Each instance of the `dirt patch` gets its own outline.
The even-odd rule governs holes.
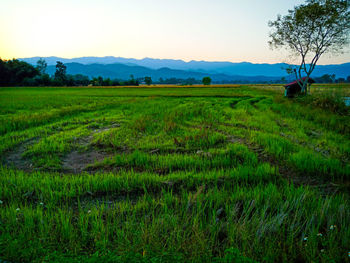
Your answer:
[[[88,166],[97,162],[101,162],[106,158],[112,157],[114,153],[104,151],[100,149],[98,150],[91,148],[86,151],[75,150],[69,153],[63,158],[61,159],[62,167],[62,172],[69,173],[80,173],[86,170]],[[111,125],[99,128],[94,127],[90,127],[93,131],[89,136],[85,137],[79,139],[77,143],[79,147],[84,148],[89,147],[93,139],[94,135],[107,131],[114,128],[120,127],[120,123],[113,123]]]
[[[93,164],[95,162],[99,162],[108,157],[113,155],[102,150],[98,150],[90,149],[84,152],[78,151],[77,149],[67,154],[62,160],[62,167],[61,171],[68,173],[78,173],[83,171],[89,164]],[[30,146],[38,142],[40,139],[39,137],[35,137],[27,140],[10,150],[4,153],[0,160],[3,165],[25,171],[26,172],[30,172],[36,169],[41,169],[39,168],[35,168],[30,158],[23,157],[23,155]],[[92,131],[90,135],[82,138],[79,138],[77,142],[80,148],[88,148],[91,143],[93,139],[93,135],[96,134],[107,131],[114,128],[120,127],[120,123],[112,123],[112,124],[101,128],[91,127]]]
[[[96,151],[91,149],[91,150],[84,152],[75,151],[71,152],[62,159],[62,171],[68,173],[80,173],[84,171],[87,167],[87,166],[96,162],[100,162],[104,160],[105,158],[113,156],[112,155],[112,154],[105,152],[100,151]]]
[[[28,147],[34,144],[39,141],[40,138],[37,137],[26,140],[17,146],[13,149],[5,153],[2,159],[2,163],[7,166],[9,167],[13,167],[17,169],[29,172],[33,170],[33,165],[30,159],[23,157],[24,152],[28,149]]]

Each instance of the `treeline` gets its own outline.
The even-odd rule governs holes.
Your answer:
[[[138,86],[140,82],[131,75],[129,80],[122,80],[106,78],[102,78],[101,76],[90,79],[89,77],[81,74],[71,75],[66,72],[66,67],[61,61],[57,61],[55,73],[52,77],[46,73],[47,68],[47,64],[44,59],[40,59],[35,67],[28,63],[16,59],[4,61],[0,59],[0,86],[4,87],[19,86],[90,86]]]
[[[38,60],[36,67],[30,64],[16,59],[5,61],[0,59],[0,86],[69,86],[138,86],[141,84],[151,85],[152,84],[167,84],[188,85],[199,84],[203,83],[203,80],[197,80],[193,78],[182,79],[176,78],[169,78],[165,79],[161,78],[157,81],[153,81],[149,76],[142,78],[135,78],[131,74],[129,80],[125,80],[105,78],[101,77],[101,76],[90,79],[88,76],[80,74],[73,75],[67,74],[67,68],[62,62],[58,61],[56,65],[55,74],[52,76],[46,73],[47,67],[46,61],[42,59]]]
[[[155,84],[190,85],[199,84],[211,85],[212,80],[208,77],[204,77],[201,81],[194,78],[181,79],[179,78],[169,78],[165,79],[161,78],[158,80],[153,81],[150,77],[138,78],[136,80],[132,74],[129,80],[112,79],[99,76],[91,79],[87,76],[81,74],[71,75],[66,73],[67,67],[61,62],[57,60],[56,69],[53,77],[46,73],[47,67],[46,61],[42,59],[38,60],[36,66],[27,63],[16,59],[4,61],[0,59],[0,86],[4,87],[9,86],[90,86],[137,86],[140,84],[144,84],[148,85]],[[258,83],[265,84],[282,84],[290,82],[284,76],[283,78],[272,81],[252,81],[246,80],[224,81],[212,81],[216,84],[246,84],[250,83],[254,84]],[[324,76],[314,78],[316,83],[350,83],[350,75],[346,78],[338,78],[334,75],[325,74]]]
[[[192,78],[183,79],[177,78],[170,78],[162,79],[164,78],[159,78],[159,80],[154,82],[156,84],[170,84],[177,85],[175,84],[184,85],[188,85],[201,84],[202,82],[203,81]]]
[[[336,78],[336,76],[335,74],[329,75],[331,74],[326,74],[320,77],[315,77],[314,79],[316,83],[350,83],[350,74],[346,79],[344,78]]]

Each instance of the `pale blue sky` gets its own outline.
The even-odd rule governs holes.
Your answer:
[[[236,62],[245,61],[262,63],[287,62],[292,62],[283,51],[270,51],[267,43],[269,29],[267,25],[268,21],[276,18],[278,13],[285,14],[289,8],[304,2],[297,0],[248,0],[244,1],[230,0],[99,0],[1,0],[0,7],[0,57],[4,58],[40,56],[59,56],[68,58],[83,56],[116,56],[138,58],[146,57],[180,59],[187,60],[229,61]],[[345,54],[335,57],[323,57],[319,64],[350,62],[350,53],[348,47]]]

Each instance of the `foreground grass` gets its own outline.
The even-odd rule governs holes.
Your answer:
[[[346,108],[332,107],[316,101],[282,99],[279,86],[246,86],[220,87],[168,88],[20,88],[0,90],[0,152],[3,165],[0,169],[0,259],[9,261],[60,262],[227,262],[342,262],[349,260],[350,228],[349,191],[350,161],[350,119]],[[340,89],[346,94],[350,90],[348,86],[322,87],[313,94]]]

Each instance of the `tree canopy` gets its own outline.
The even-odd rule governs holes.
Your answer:
[[[40,74],[42,75],[46,73],[47,66],[47,62],[43,59],[41,58],[37,61],[37,65],[36,67]]]
[[[147,76],[144,78],[144,80],[147,85],[151,85],[152,84],[152,80],[151,77]]]
[[[202,79],[202,83],[205,85],[210,85],[212,81],[210,77],[205,77]]]
[[[17,60],[18,59],[14,59],[12,60],[4,61],[0,60],[0,86],[9,86],[24,85],[28,80],[33,78],[39,74],[38,70],[31,65],[25,62]]]
[[[55,75],[55,79],[58,84],[60,85],[64,84],[63,85],[67,82],[66,70],[66,67],[62,62],[58,61],[57,60]]]

